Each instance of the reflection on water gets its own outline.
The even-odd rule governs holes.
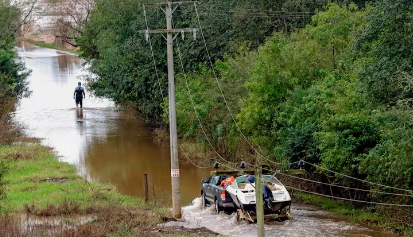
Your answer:
[[[113,111],[114,105],[111,101],[89,97],[87,89],[83,109],[76,109],[73,93],[82,72],[82,61],[75,55],[69,54],[55,50],[34,47],[22,42],[19,47],[19,59],[25,63],[26,67],[33,70],[29,79],[32,92],[31,97],[22,99],[19,103],[16,113],[16,118],[28,125],[28,132],[34,136],[44,138],[44,143],[54,148],[64,161],[76,165],[80,174],[91,179],[106,183],[112,183],[123,193],[139,197],[143,197],[143,174],[147,172],[149,180],[159,190],[170,191],[170,168],[169,145],[161,146],[154,143],[146,124],[141,119],[126,117],[121,113]],[[199,170],[189,164],[181,164],[181,191],[183,204],[189,204],[200,192],[200,180],[209,176],[209,170]]]

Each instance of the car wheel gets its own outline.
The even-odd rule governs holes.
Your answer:
[[[202,207],[205,208],[207,203],[206,202],[205,193],[203,193],[202,196]]]
[[[218,215],[222,210],[222,208],[221,208],[217,199],[216,198],[214,203],[215,209],[215,211]]]

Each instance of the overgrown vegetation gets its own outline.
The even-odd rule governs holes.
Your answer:
[[[351,3],[347,1],[337,1],[333,3],[325,1],[239,1],[235,4],[211,1],[202,1],[198,9],[208,45],[218,78],[210,67],[202,40],[193,41],[189,39],[176,41],[175,47],[180,47],[187,78],[181,73],[179,57],[176,57],[176,98],[179,135],[181,139],[203,143],[206,153],[211,150],[192,107],[187,88],[188,83],[201,124],[215,149],[226,158],[235,161],[246,160],[257,155],[257,150],[270,159],[282,162],[295,162],[301,160],[317,164],[324,168],[363,180],[408,190],[413,190],[413,147],[411,141],[413,136],[412,111],[412,36],[411,16],[413,12],[413,2],[406,0],[387,1],[382,0]],[[84,33],[77,41],[88,46],[82,48],[83,55],[91,64],[91,70],[96,77],[89,79],[91,88],[98,95],[113,98],[117,102],[135,102],[145,114],[155,120],[161,116],[168,124],[167,105],[160,96],[157,78],[150,63],[152,59],[148,44],[138,30],[146,29],[142,9],[137,10],[130,5],[137,5],[140,1],[122,1],[115,5],[109,1],[99,0]],[[382,190],[388,192],[406,192],[381,188],[307,165],[303,167],[323,181],[364,189]],[[151,35],[162,91],[166,92],[166,60],[163,39],[155,35]],[[336,190],[340,194],[349,197],[356,196],[365,200],[406,204],[413,204],[411,199],[389,195],[357,194]],[[192,6],[187,6],[174,13],[175,27],[198,27]],[[147,12],[150,28],[164,28],[164,14],[148,8]],[[295,19],[290,12],[310,12],[312,17]],[[229,112],[217,84],[218,79],[229,108]],[[285,21],[278,19],[277,11],[284,11]],[[257,149],[252,149],[244,139],[243,134]],[[109,10],[117,12],[109,16],[105,13]]]
[[[108,97],[119,103],[134,102],[138,104],[141,112],[155,120],[159,119],[162,112],[160,105],[162,101],[162,97],[159,92],[159,82],[166,98],[167,81],[166,52],[163,38],[159,35],[151,35],[151,39],[160,80],[158,81],[151,59],[151,54],[149,43],[145,41],[145,36],[139,31],[147,28],[143,11],[142,4],[149,2],[140,0],[114,2],[106,0],[98,0],[89,20],[83,29],[83,34],[76,41],[81,47],[82,55],[90,64],[90,69],[93,74],[89,78],[89,86],[96,95]],[[329,0],[307,0],[301,1],[291,0],[229,1],[203,0],[197,7],[211,56],[213,60],[222,59],[225,54],[234,54],[256,48],[276,31],[291,32],[294,27],[303,26],[308,23],[312,14],[326,4]],[[191,35],[187,34],[184,41],[177,39],[184,53],[183,58],[185,69],[189,71],[198,70],[199,63],[207,62],[208,58],[199,30],[197,40],[193,40]],[[174,14],[174,23],[177,28],[198,27],[198,23],[194,5],[182,5]],[[149,29],[161,29],[166,27],[164,14],[158,7],[146,7],[146,12]],[[176,62],[176,71],[180,71],[180,65]],[[336,2],[344,3],[348,0],[337,0]]]

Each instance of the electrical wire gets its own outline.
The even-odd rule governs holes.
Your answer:
[[[219,89],[224,100],[226,106],[234,122],[237,129],[245,140],[256,153],[264,159],[268,161],[277,164],[281,164],[276,162],[275,162],[265,157],[259,152],[255,149],[255,148],[246,137],[241,130],[238,125],[229,106],[222,89],[220,84],[215,70],[213,66],[212,61],[206,42],[205,38],[200,21],[196,3],[194,3],[195,11],[197,16],[197,20],[200,28],[201,33],[207,53],[208,59],[209,57],[209,62],[213,72],[215,78]],[[343,176],[349,178],[363,182],[375,185],[393,189],[405,191],[409,192],[413,192],[412,190],[398,188],[380,184],[368,181],[363,180],[353,177],[349,176],[330,170],[321,167],[302,160],[306,163],[314,166]]]
[[[213,167],[214,165],[209,166],[205,167],[200,166],[196,164],[184,153],[183,154],[188,161],[193,165],[198,168],[203,169],[209,169]]]
[[[413,207],[413,205],[403,204],[384,203],[378,202],[372,202],[354,199],[351,199],[333,196],[327,195],[322,194],[308,191],[285,185],[283,186],[299,191],[310,193],[316,195],[338,199],[348,201],[364,203],[382,205],[394,206]],[[398,194],[382,192],[371,190],[364,190],[341,186],[325,183],[320,182],[312,180],[305,179],[289,175],[271,170],[267,169],[261,169],[264,170],[271,171],[277,173],[275,174],[280,174],[289,176],[289,177],[302,179],[308,181],[324,184],[339,187],[351,189],[361,191],[373,192],[398,196],[407,196],[412,197],[412,195]],[[246,163],[246,164],[251,165],[253,164]]]
[[[358,191],[368,192],[375,193],[390,195],[398,196],[402,196],[413,197],[413,195],[405,194],[399,194],[395,193],[383,192],[379,191],[362,189],[343,186],[327,183],[322,182],[309,179],[307,179],[291,175],[286,174],[281,172],[275,172],[278,174],[289,177],[306,181],[321,184],[336,187],[353,190]],[[268,169],[264,169],[262,170],[266,170]],[[271,171],[273,170],[269,170],[267,171]]]
[[[158,84],[161,96],[164,103],[165,105],[165,100],[162,89],[158,72],[156,65],[156,61],[154,55],[153,49],[150,37],[150,36],[149,32],[148,39],[152,55],[153,62],[157,79],[158,80]],[[147,18],[146,12],[145,5],[143,5],[144,14],[146,26],[147,27],[147,31],[149,31],[148,23]]]
[[[413,192],[413,190],[398,188],[381,184],[373,182],[360,179],[350,176],[325,168],[322,167],[311,163],[304,160],[300,160],[305,163],[323,170],[331,172],[342,176],[348,178],[362,182],[368,183],[374,185],[383,187],[392,189],[404,191],[409,192]]]
[[[260,156],[266,160],[275,164],[280,164],[280,163],[272,161],[269,159],[265,157],[259,152],[256,149],[250,142],[243,133],[239,127],[236,120],[235,119],[233,114],[228,105],[228,103],[222,89],[220,84],[214,67],[212,63],[212,61],[206,42],[205,38],[200,21],[200,20],[197,8],[196,1],[194,4],[197,17],[198,24],[200,28],[201,35],[203,39],[210,65],[212,69],[215,78],[223,99],[232,119],[234,122],[237,129],[245,140],[256,153]]]
[[[315,195],[322,196],[330,198],[342,200],[347,201],[363,203],[381,205],[391,206],[408,207],[413,207],[413,205],[403,204],[384,203],[378,202],[373,202],[360,200],[344,198],[340,197],[333,196],[327,195],[322,194],[309,191],[300,189],[293,187],[285,185],[284,186],[286,187],[295,190],[308,193]]]
[[[254,150],[258,154],[266,160],[276,164],[282,164],[270,160],[261,155],[252,145],[245,136],[239,128],[233,115],[229,107],[220,85],[214,68],[212,62],[209,51],[206,44],[205,36],[204,36],[200,22],[199,15],[196,6],[196,2],[194,4],[201,33],[210,63],[219,88],[221,93],[223,97],[227,108],[230,113],[233,120],[237,128],[247,142]],[[195,106],[189,86],[184,68],[181,54],[179,45],[177,45],[180,62],[184,76],[187,89],[191,102],[193,108],[197,119],[203,133],[212,149],[214,150],[218,157],[228,163],[236,164],[225,159],[218,153],[207,136],[195,107]],[[316,183],[359,191],[363,191],[384,194],[400,196],[407,196],[411,197],[412,195],[390,193],[371,190],[367,190],[354,188],[331,184],[321,182],[302,178],[282,173],[280,174],[294,178]],[[407,191],[413,191],[411,190],[398,188],[363,180],[333,171],[308,162],[303,160],[297,161],[299,162],[303,161],[305,163],[330,172],[341,175],[345,177],[375,185],[398,190]],[[289,187],[290,188],[322,196],[334,198],[343,200],[359,202],[374,204],[384,205],[401,206],[413,206],[413,205],[391,204],[387,203],[371,202],[359,200],[349,199],[326,195],[316,193],[298,189],[297,188]],[[195,166],[199,168],[210,168],[213,166],[207,167],[201,167],[197,165],[193,162],[185,155],[186,158]],[[157,73],[157,71],[152,46],[150,43],[155,69]],[[145,20],[147,25],[147,29],[149,29],[148,27],[145,8],[144,7]],[[158,78],[159,85],[160,87],[159,76]],[[293,162],[292,164],[298,162]]]
[[[383,194],[388,195],[400,196],[413,197],[413,195],[405,194],[401,194],[385,192],[377,191],[373,190],[361,189],[344,186],[337,185],[333,184],[327,183],[322,182],[309,179],[307,179],[291,175],[286,174],[281,172],[268,169],[264,168],[261,169],[264,170],[269,171],[289,177],[306,181],[331,186],[347,189],[351,189],[352,190],[368,192],[375,193]],[[298,163],[302,161],[298,161],[296,162],[288,163],[291,164]],[[245,163],[249,165],[253,166],[255,165],[246,162]],[[391,187],[394,188],[396,187]]]
[[[193,100],[193,99],[189,86],[186,74],[184,69],[182,57],[179,45],[177,43],[178,54],[180,61],[180,63],[184,77],[185,81],[185,86],[186,84],[188,94],[195,114],[202,131],[203,134],[207,140],[209,144],[214,151],[220,159],[224,160],[226,162],[234,164],[238,164],[237,163],[231,162],[225,159],[220,155],[212,144],[209,138],[206,133],[204,128],[201,122],[197,111],[196,110],[195,104]]]
[[[315,195],[326,197],[330,198],[337,199],[345,201],[355,202],[371,204],[389,206],[408,207],[413,207],[413,205],[405,204],[384,203],[380,202],[376,202],[366,201],[354,199],[345,198],[334,196],[322,194],[305,190],[293,187],[286,185],[282,184],[287,188],[288,188],[299,191],[309,193]],[[233,168],[231,167],[226,165],[222,165],[229,168]],[[241,171],[241,173],[246,174],[246,173]]]

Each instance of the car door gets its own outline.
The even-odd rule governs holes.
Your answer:
[[[210,187],[210,183],[212,180],[212,176],[210,176],[208,180],[208,183],[204,183],[203,186],[204,191],[205,195],[205,197],[209,198],[207,197],[209,197]]]
[[[213,185],[212,185],[214,178],[214,176],[210,176],[208,184],[206,185],[206,189],[205,194],[206,198],[210,200],[212,195],[211,193],[213,192]]]
[[[215,196],[216,188],[217,181],[218,183],[219,176],[211,176],[209,184],[208,191],[206,194],[207,198],[211,200],[214,200]]]

